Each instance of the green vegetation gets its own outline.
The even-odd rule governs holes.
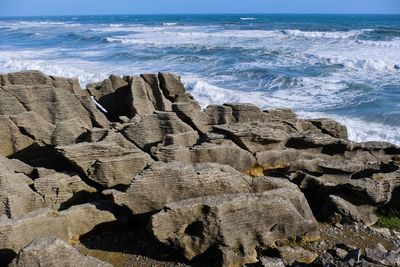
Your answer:
[[[400,230],[400,211],[396,209],[390,208],[386,208],[384,209],[379,209],[374,213],[378,216],[379,220],[377,224],[378,226],[388,228],[394,230]]]

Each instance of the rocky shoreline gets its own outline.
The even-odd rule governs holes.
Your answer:
[[[183,86],[179,77],[169,73],[149,74],[122,77],[113,75],[101,82],[87,85],[87,90],[81,90],[78,80],[49,76],[37,71],[0,74],[0,265],[11,266],[400,266],[400,234],[394,226],[390,229],[380,227],[379,210],[397,211],[400,206],[400,148],[390,143],[378,142],[355,143],[348,139],[346,127],[330,119],[301,119],[289,109],[261,110],[254,105],[234,103],[208,106],[204,111]]]

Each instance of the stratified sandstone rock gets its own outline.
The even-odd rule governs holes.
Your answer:
[[[123,135],[129,140],[145,151],[150,151],[150,148],[164,141],[168,134],[169,135],[180,134],[189,132],[190,134],[194,130],[188,125],[180,120],[175,113],[171,112],[155,112],[155,114],[147,115],[142,118],[137,122],[133,122],[127,125],[123,131]]]
[[[87,185],[87,184],[83,182],[79,176],[70,176],[65,174],[59,173],[55,173],[47,176],[35,179],[34,183],[34,187],[37,192],[42,196],[47,206],[51,207],[56,210],[67,205],[75,204],[79,204],[89,200],[90,193],[96,192],[96,189]]]
[[[232,114],[236,121],[236,122],[240,123],[251,122],[259,121],[263,121],[264,119],[265,114],[256,106],[252,104],[251,104],[229,103],[231,104],[223,104],[228,107],[232,108]]]
[[[63,241],[54,237],[47,237],[49,238],[36,239],[20,251],[18,255],[9,265],[9,267],[57,267],[61,266],[66,267],[77,267],[81,266],[90,267],[112,267],[112,265],[101,261],[93,257],[80,254],[75,248]]]
[[[229,165],[240,171],[246,171],[252,168],[256,163],[254,156],[249,152],[241,148],[231,141],[223,139],[217,139],[219,140],[214,140],[190,147],[186,147],[181,145],[160,146],[153,154],[157,159],[165,162],[178,161],[189,163],[204,163],[208,162]]]
[[[150,156],[139,149],[119,134],[110,134],[100,142],[82,143],[66,146],[57,147],[57,151],[67,160],[71,163],[84,175],[90,179],[106,187],[110,187],[121,184],[128,185],[134,176],[142,171],[146,166],[152,162]]]
[[[32,190],[29,186],[30,183],[33,183],[30,178],[25,175],[21,173],[16,173],[8,168],[7,169],[7,165],[0,165],[0,216],[4,215],[10,218],[16,218],[30,212],[35,210],[46,206],[42,197],[37,193]],[[30,182],[26,182],[30,180]]]
[[[190,161],[193,163],[198,163],[209,162],[222,164],[229,165],[236,169],[240,171],[245,171],[253,167],[256,163],[254,156],[249,152],[243,149],[238,146],[233,142],[229,140],[217,140],[210,143],[206,142],[195,146],[190,149]]]
[[[253,153],[260,151],[271,149],[279,149],[283,148],[288,138],[292,135],[296,135],[298,132],[289,125],[276,122],[254,122],[250,123],[238,123],[234,124],[213,126],[215,131],[225,134],[236,143],[243,148],[244,148]]]
[[[152,211],[162,209],[166,204],[177,201],[201,196],[227,194],[231,194],[245,192],[261,192],[272,189],[283,187],[298,188],[284,179],[268,177],[264,177],[252,178],[242,174],[229,166],[210,163],[198,164],[190,165],[179,162],[172,162],[168,163],[156,162],[140,174],[135,177],[130,186],[125,193],[114,190],[103,191],[104,194],[112,195],[113,199],[116,204],[130,208],[134,214],[146,213]]]
[[[9,219],[4,216],[0,217],[0,250],[11,250],[17,252],[35,239],[52,236],[59,238],[65,241],[75,239],[84,234],[90,231],[96,226],[103,223],[115,221],[114,215],[109,211],[98,209],[95,204],[84,204],[71,207],[67,210],[59,212],[46,208],[36,210],[16,219]]]
[[[87,93],[83,92],[75,81],[47,76],[42,73],[34,71],[28,72],[13,73],[1,76],[2,83],[0,87],[0,120],[4,126],[0,140],[0,154],[7,156],[11,155],[34,144],[41,146],[46,145],[56,145],[60,143],[70,143],[75,141],[86,129],[90,129],[94,126],[108,127],[109,124],[105,117],[97,109]],[[60,128],[73,133],[73,137],[68,136],[68,140],[63,140],[63,136],[58,130],[55,134],[55,129]],[[66,124],[64,122],[73,120],[74,123]]]
[[[178,248],[186,258],[191,259],[206,252],[210,255],[214,255],[217,260],[222,260],[221,266],[241,266],[245,263],[257,262],[256,247],[263,247],[273,244],[276,240],[285,239],[290,236],[301,236],[307,234],[316,238],[318,225],[313,216],[301,191],[285,188],[263,192],[262,194],[244,193],[196,198],[169,204],[160,212],[152,216],[151,228],[156,238],[164,243]]]
[[[346,126],[343,125],[331,119],[314,119],[312,120],[308,120],[312,123],[317,127],[324,133],[331,135],[333,137],[341,139],[348,139],[348,134]]]
[[[378,217],[373,213],[373,207],[366,205],[360,206],[356,206],[338,196],[330,195],[328,199],[325,203],[324,209],[329,213],[330,220],[335,223],[339,223],[343,222],[344,223],[361,222],[367,225],[373,225],[378,221]]]
[[[26,175],[31,175],[34,170],[34,168],[16,159],[9,159],[0,155],[0,166],[4,167],[10,171],[12,172],[25,174]]]
[[[296,247],[285,246],[281,247],[278,247],[279,256],[281,257],[286,266],[290,266],[294,264],[310,264],[315,261],[318,257],[318,254],[315,253],[308,250],[306,250],[300,247]]]
[[[205,113],[207,114],[209,124],[211,125],[215,125],[228,124],[235,123],[237,122],[234,116],[233,117],[233,112],[232,107],[224,105],[210,105],[205,109]]]

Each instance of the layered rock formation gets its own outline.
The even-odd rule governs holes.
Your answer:
[[[36,70],[0,75],[0,252],[1,264],[7,264],[19,253],[10,266],[26,266],[32,264],[52,266],[49,259],[57,260],[60,254],[69,255],[59,262],[76,267],[79,261],[95,266],[108,266],[81,255],[60,240],[73,243],[91,233],[95,235],[106,226],[138,220],[147,224],[141,231],[147,231],[152,238],[181,254],[190,263],[197,262],[219,266],[241,266],[249,263],[291,265],[307,257],[303,263],[319,262],[327,260],[307,250],[278,245],[286,240],[301,240],[311,242],[319,237],[318,221],[336,224],[355,224],[374,225],[378,220],[374,210],[385,208],[400,209],[400,148],[388,143],[378,142],[355,143],[348,139],[346,127],[330,119],[300,119],[291,110],[283,109],[262,110],[251,104],[229,103],[222,105],[212,105],[203,110],[186,90],[178,77],[170,73],[149,74],[121,77],[113,75],[101,82],[88,85],[86,90],[81,89],[77,80],[48,76]],[[282,261],[263,254],[275,248]],[[366,257],[375,261],[378,253],[370,250]]]

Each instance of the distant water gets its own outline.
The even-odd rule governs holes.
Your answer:
[[[106,78],[110,74],[135,74],[162,71],[171,71],[181,75],[187,87],[204,107],[210,103],[239,102],[253,103],[263,108],[280,107],[292,108],[305,117],[333,117],[348,126],[351,138],[356,141],[375,140],[390,141],[400,145],[400,15],[379,15],[375,16],[329,15],[181,15],[177,16],[87,16],[12,18],[0,18],[0,73],[30,69],[37,69],[52,75],[76,77],[84,84]]]

